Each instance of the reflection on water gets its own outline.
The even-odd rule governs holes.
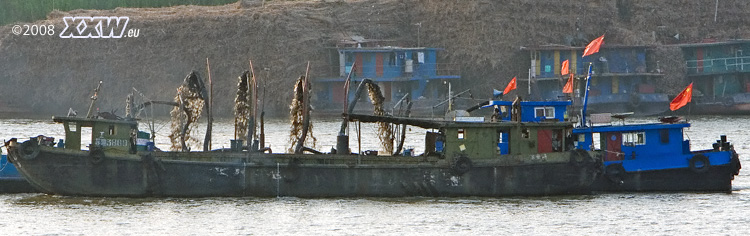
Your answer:
[[[490,198],[341,198],[319,199],[281,198],[93,198],[52,196],[41,194],[0,194],[0,228],[3,235],[165,235],[454,235],[491,235],[510,234],[543,235],[663,234],[670,235],[747,235],[750,231],[750,179],[746,166],[733,182],[734,190],[731,194],[721,193],[637,193],[539,197]],[[750,163],[750,116],[717,117],[713,116],[696,116],[691,118],[694,126],[684,132],[690,139],[694,150],[711,148],[711,144],[723,133],[733,143],[743,162]],[[30,137],[45,133],[58,138],[63,137],[61,125],[42,120],[0,120],[0,140],[15,137]],[[268,142],[277,153],[286,149],[289,124],[281,119],[266,123]],[[335,137],[340,123],[338,119],[314,120],[321,147],[335,147]],[[231,122],[221,121],[214,126],[215,148],[228,146],[233,134]],[[362,124],[363,150],[379,148],[375,127]],[[411,128],[406,144],[422,152],[424,129]],[[159,147],[166,149],[169,145],[166,135],[167,129],[162,129],[157,141]],[[353,151],[357,151],[356,131],[352,127],[350,141]]]

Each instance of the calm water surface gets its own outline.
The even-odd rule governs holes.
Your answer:
[[[0,234],[5,235],[361,235],[492,235],[515,234],[542,235],[600,235],[604,234],[639,235],[750,235],[750,177],[746,167],[734,181],[734,191],[730,193],[637,193],[574,196],[493,198],[364,198],[348,199],[250,198],[206,198],[186,199],[182,198],[148,199],[65,197],[40,194],[0,194]],[[685,132],[695,150],[709,148],[721,134],[726,134],[737,150],[743,163],[750,167],[750,116],[692,116],[693,127]],[[62,138],[63,132],[61,125],[38,119],[1,119],[0,124],[0,139],[35,136],[41,134]],[[318,140],[317,150],[327,151],[335,144],[335,135],[340,124],[337,120],[314,120],[314,133]],[[282,120],[274,120],[266,123],[268,142],[275,152],[283,152],[288,146],[288,124]],[[228,147],[233,134],[229,121],[219,121],[214,128],[213,148]],[[378,148],[375,126],[362,124],[362,150],[374,150]],[[406,146],[422,153],[423,129],[411,128]],[[169,124],[162,121],[156,123],[158,147],[168,149]],[[351,129],[351,149],[357,151],[356,129]],[[203,137],[203,133],[197,133],[195,137]]]

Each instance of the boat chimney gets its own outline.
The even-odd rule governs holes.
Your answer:
[[[339,135],[337,136],[336,153],[339,154],[350,154],[349,149],[349,136],[347,135]]]

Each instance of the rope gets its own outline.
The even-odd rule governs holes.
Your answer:
[[[606,150],[602,150],[605,152],[609,153],[613,153],[617,155],[618,156],[623,156],[624,158],[625,153],[623,152],[618,152]]]

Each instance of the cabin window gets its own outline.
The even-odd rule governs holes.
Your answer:
[[[592,150],[601,150],[602,148],[602,143],[604,143],[606,142],[602,140],[602,135],[599,133],[593,133],[592,136]]]
[[[457,139],[458,138],[460,140],[465,138],[465,130],[463,129],[458,129]]]
[[[77,126],[76,122],[71,122],[69,123],[68,124],[68,131],[71,132],[77,132],[78,130],[77,131]]]
[[[114,125],[109,125],[108,130],[109,137],[110,136],[114,136],[116,134],[115,127]]]
[[[530,137],[529,133],[529,129],[527,128],[523,128],[521,131],[521,137],[524,138],[528,139]]]
[[[623,145],[627,146],[644,145],[645,143],[645,133],[643,132],[635,132],[633,133],[624,133],[623,136]]]
[[[535,110],[535,117],[543,117],[549,119],[550,119],[554,118],[554,112],[555,114],[554,107],[536,107]]]
[[[669,142],[669,130],[663,129],[665,130],[660,130],[660,140],[662,144],[668,144]]]
[[[387,58],[388,62],[388,65],[393,66],[396,64],[397,56],[395,52],[391,52],[393,53],[390,53],[390,57]]]

